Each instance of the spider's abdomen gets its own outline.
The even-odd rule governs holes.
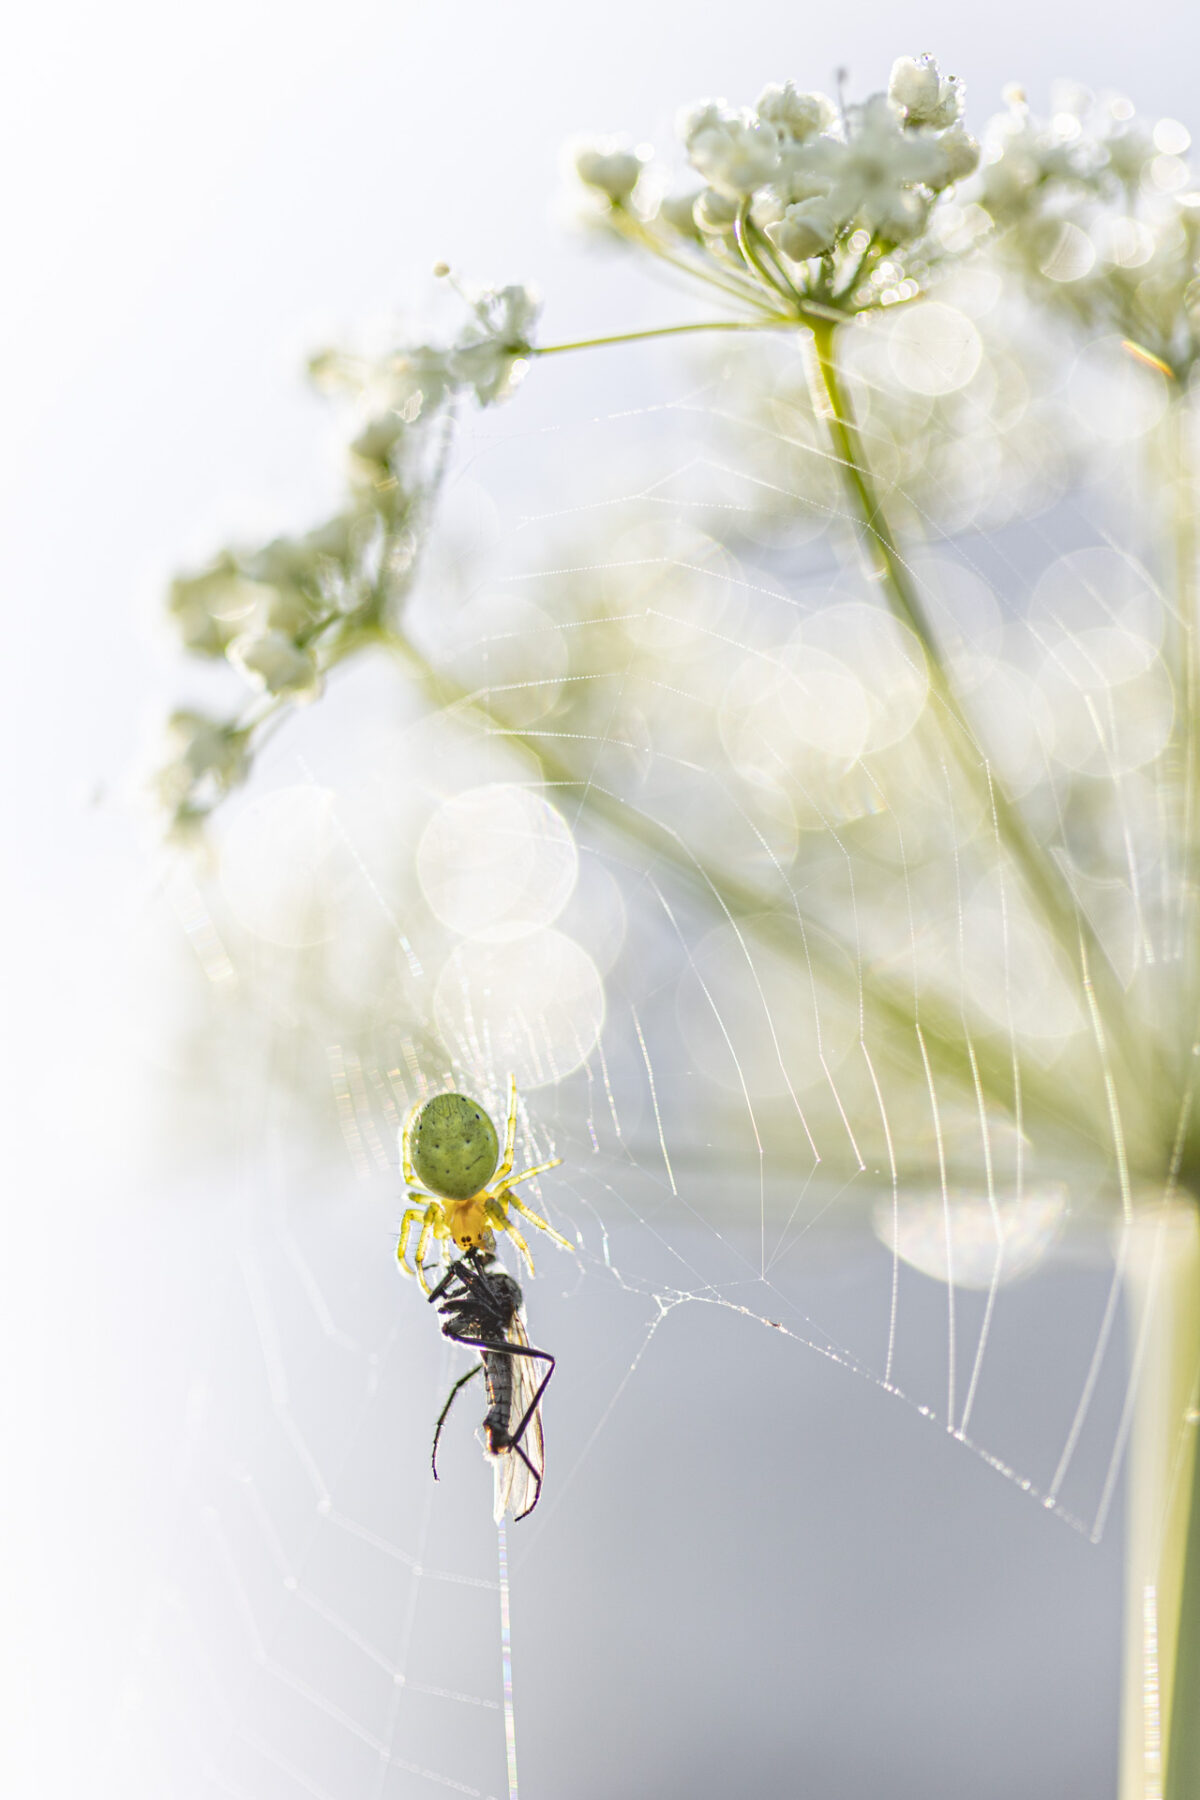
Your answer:
[[[468,1200],[485,1188],[499,1161],[499,1145],[494,1125],[479,1103],[457,1092],[436,1095],[421,1107],[411,1130],[410,1147],[413,1167],[421,1183],[434,1194],[453,1200]]]

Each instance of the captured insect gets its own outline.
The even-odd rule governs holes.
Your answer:
[[[496,1264],[490,1252],[474,1248],[455,1261],[428,1297],[442,1318],[442,1335],[479,1353],[480,1362],[454,1384],[436,1423],[432,1452],[433,1475],[437,1480],[437,1453],[442,1430],[456,1395],[482,1368],[490,1407],[483,1422],[487,1456],[494,1467],[494,1518],[498,1524],[508,1511],[518,1520],[532,1511],[540,1496],[544,1467],[544,1447],[540,1403],[555,1366],[555,1357],[530,1345],[525,1331],[522,1292],[516,1281]]]
[[[491,1255],[495,1232],[508,1232],[531,1275],[534,1264],[527,1244],[510,1212],[510,1207],[567,1251],[574,1247],[512,1191],[518,1185],[560,1164],[557,1157],[513,1175],[517,1110],[516,1077],[509,1076],[510,1100],[502,1157],[495,1128],[485,1109],[476,1101],[459,1093],[440,1093],[412,1108],[401,1141],[402,1170],[409,1200],[424,1204],[411,1206],[403,1214],[396,1254],[403,1273],[415,1273],[425,1293],[430,1293],[423,1264],[430,1237],[451,1242],[464,1254],[479,1250]],[[407,1262],[408,1244],[413,1226],[420,1225],[412,1269]]]

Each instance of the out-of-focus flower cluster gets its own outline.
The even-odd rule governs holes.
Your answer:
[[[1160,363],[1173,376],[1184,380],[1200,353],[1200,184],[1185,161],[1191,135],[1175,119],[1143,120],[1124,97],[1097,98],[1077,86],[1059,86],[1048,118],[1035,116],[1021,92],[1010,92],[1008,112],[991,122],[979,178],[978,202],[1001,230],[1001,243],[1042,301],[1094,330],[1108,330]]]
[[[348,397],[358,410],[358,427],[348,448],[348,496],[345,508],[316,530],[249,549],[226,549],[206,568],[173,581],[166,606],[187,650],[199,657],[225,660],[244,683],[242,704],[224,718],[181,709],[169,720],[167,761],[154,779],[154,791],[176,830],[196,825],[250,769],[256,733],[284,706],[317,698],[329,671],[349,653],[370,643],[402,614],[445,454],[454,406],[464,396],[488,406],[509,394],[525,369],[540,305],[530,288],[510,286],[466,295],[470,317],[455,341],[446,347],[418,343],[372,360],[329,350],[312,357],[309,373],[320,388]]]
[[[659,253],[753,302],[804,317],[852,314],[914,298],[943,263],[970,242],[972,221],[948,197],[977,167],[980,149],[962,125],[963,88],[928,56],[900,58],[894,65],[888,89],[854,106],[839,106],[822,94],[799,91],[791,82],[766,87],[753,109],[730,109],[724,101],[706,100],[682,112],[677,127],[688,160],[705,185],[698,190],[660,195],[664,184],[644,153],[612,139],[583,146],[575,155],[579,178],[605,203],[601,218],[615,234]]]

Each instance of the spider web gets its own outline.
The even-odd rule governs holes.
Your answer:
[[[891,1533],[882,1564],[895,1584],[923,1525],[895,1490],[923,1469],[977,1510],[953,1574],[963,1604],[998,1605],[984,1537],[1020,1594],[1073,1593],[1077,1695],[1044,1614],[996,1640],[1038,1690],[1050,1660],[1085,1726],[1030,1728],[1029,1765],[1049,1784],[1090,1754],[1103,1781],[1114,1751],[1083,1696],[1116,1680],[1113,1642],[1078,1661],[1086,1636],[1113,1634],[1114,1519],[1140,1355],[1126,1345],[1121,1294],[1134,1217],[1113,1060],[1062,957],[1046,948],[978,797],[922,734],[912,658],[885,616],[799,399],[795,359],[775,354],[691,364],[626,356],[571,372],[464,426],[413,619],[413,638],[462,696],[437,706],[385,665],[354,673],[276,743],[225,838],[219,890],[176,874],[172,894],[209,995],[190,1065],[238,1121],[229,1201],[186,1232],[190,1299],[176,1293],[193,1367],[162,1570],[109,1770],[126,1793],[229,1794],[244,1800],[517,1793],[517,1751],[528,1792],[710,1791],[791,1779],[847,1794],[880,1777],[870,1742],[846,1758],[844,1684],[815,1665],[876,1667],[887,1694],[879,1744],[970,1696],[942,1659],[932,1699],[894,1662],[906,1644],[863,1600],[880,1571],[870,1533]],[[912,567],[979,715],[999,772],[1068,841],[1080,770],[1102,819],[1075,888],[1128,977],[1179,955],[1152,662],[1092,682],[1101,621],[1127,659],[1171,620],[1105,473],[1080,486],[1066,430],[1088,387],[1003,401],[1001,374],[917,399],[920,424],[945,400],[977,461],[905,467],[890,386],[868,354],[858,370],[867,434],[918,543]],[[469,1388],[447,1421],[437,1487],[428,1472],[432,1423],[463,1359],[439,1338],[416,1286],[397,1277],[398,1128],[412,1103],[448,1084],[476,1095],[501,1119],[509,1070],[520,1084],[518,1164],[563,1158],[528,1196],[577,1247],[570,1258],[529,1230],[538,1278],[524,1282],[531,1340],[560,1359],[546,1402],[548,1467],[537,1513],[496,1540]],[[934,1733],[931,1763],[908,1741],[898,1794],[1015,1754],[998,1724]],[[1088,1121],[1032,1134],[1023,1108],[1058,1085],[1091,1084]],[[907,983],[917,1009],[906,1045],[879,1006]],[[1038,731],[1037,704],[1083,695],[1059,737]],[[939,1026],[971,1014],[957,1073],[938,1052]],[[1148,745],[1128,746],[1120,680],[1146,681],[1134,711]],[[1002,698],[1018,691],[1033,723],[1014,750]],[[953,1629],[921,1584],[895,1607]],[[1003,1064],[1017,1073],[1007,1111],[993,1097]],[[855,1436],[886,1445],[876,1466]]]

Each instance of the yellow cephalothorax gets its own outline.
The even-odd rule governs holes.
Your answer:
[[[402,1170],[410,1201],[423,1203],[409,1206],[402,1218],[396,1256],[403,1273],[415,1273],[424,1291],[429,1292],[423,1264],[430,1237],[452,1241],[459,1252],[493,1248],[495,1232],[507,1232],[532,1275],[533,1265],[528,1245],[510,1214],[510,1208],[550,1236],[562,1249],[574,1248],[511,1190],[517,1185],[560,1164],[558,1157],[513,1175],[517,1106],[516,1078],[510,1077],[510,1102],[502,1157],[493,1121],[478,1102],[458,1093],[442,1093],[412,1108],[401,1141]],[[411,1269],[406,1257],[413,1226],[420,1227]]]

